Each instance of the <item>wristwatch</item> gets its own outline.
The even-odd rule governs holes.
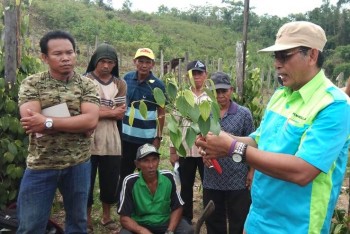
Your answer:
[[[46,118],[45,122],[44,123],[46,129],[52,129],[53,127],[53,122],[52,118]]]
[[[167,234],[174,234],[174,232],[169,230],[168,230],[164,233]]]
[[[237,142],[236,145],[236,147],[232,155],[232,159],[233,161],[238,163],[241,162],[245,162],[245,156],[246,150],[248,146],[248,145],[241,142]]]

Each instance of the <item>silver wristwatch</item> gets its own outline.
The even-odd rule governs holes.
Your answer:
[[[234,152],[233,150],[232,159],[233,161],[238,163],[241,162],[245,162],[245,156],[246,150],[248,145],[241,142],[237,142],[236,145]]]
[[[51,118],[46,118],[46,119],[44,123],[46,129],[52,129],[53,127],[53,119]]]

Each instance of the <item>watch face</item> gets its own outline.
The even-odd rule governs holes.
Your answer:
[[[235,154],[235,152],[232,156],[233,161],[238,163],[239,162],[243,161],[242,160],[242,156],[238,154]]]
[[[48,130],[49,129],[53,127],[53,121],[51,120],[46,120],[45,122],[45,126]]]

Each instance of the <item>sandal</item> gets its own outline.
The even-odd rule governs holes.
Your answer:
[[[101,225],[106,228],[110,230],[117,230],[118,228],[117,224],[112,220],[109,221],[103,224],[101,220]]]

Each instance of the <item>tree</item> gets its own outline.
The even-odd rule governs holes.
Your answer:
[[[131,10],[132,4],[130,0],[125,0],[122,5],[122,11],[126,13],[131,13]]]

